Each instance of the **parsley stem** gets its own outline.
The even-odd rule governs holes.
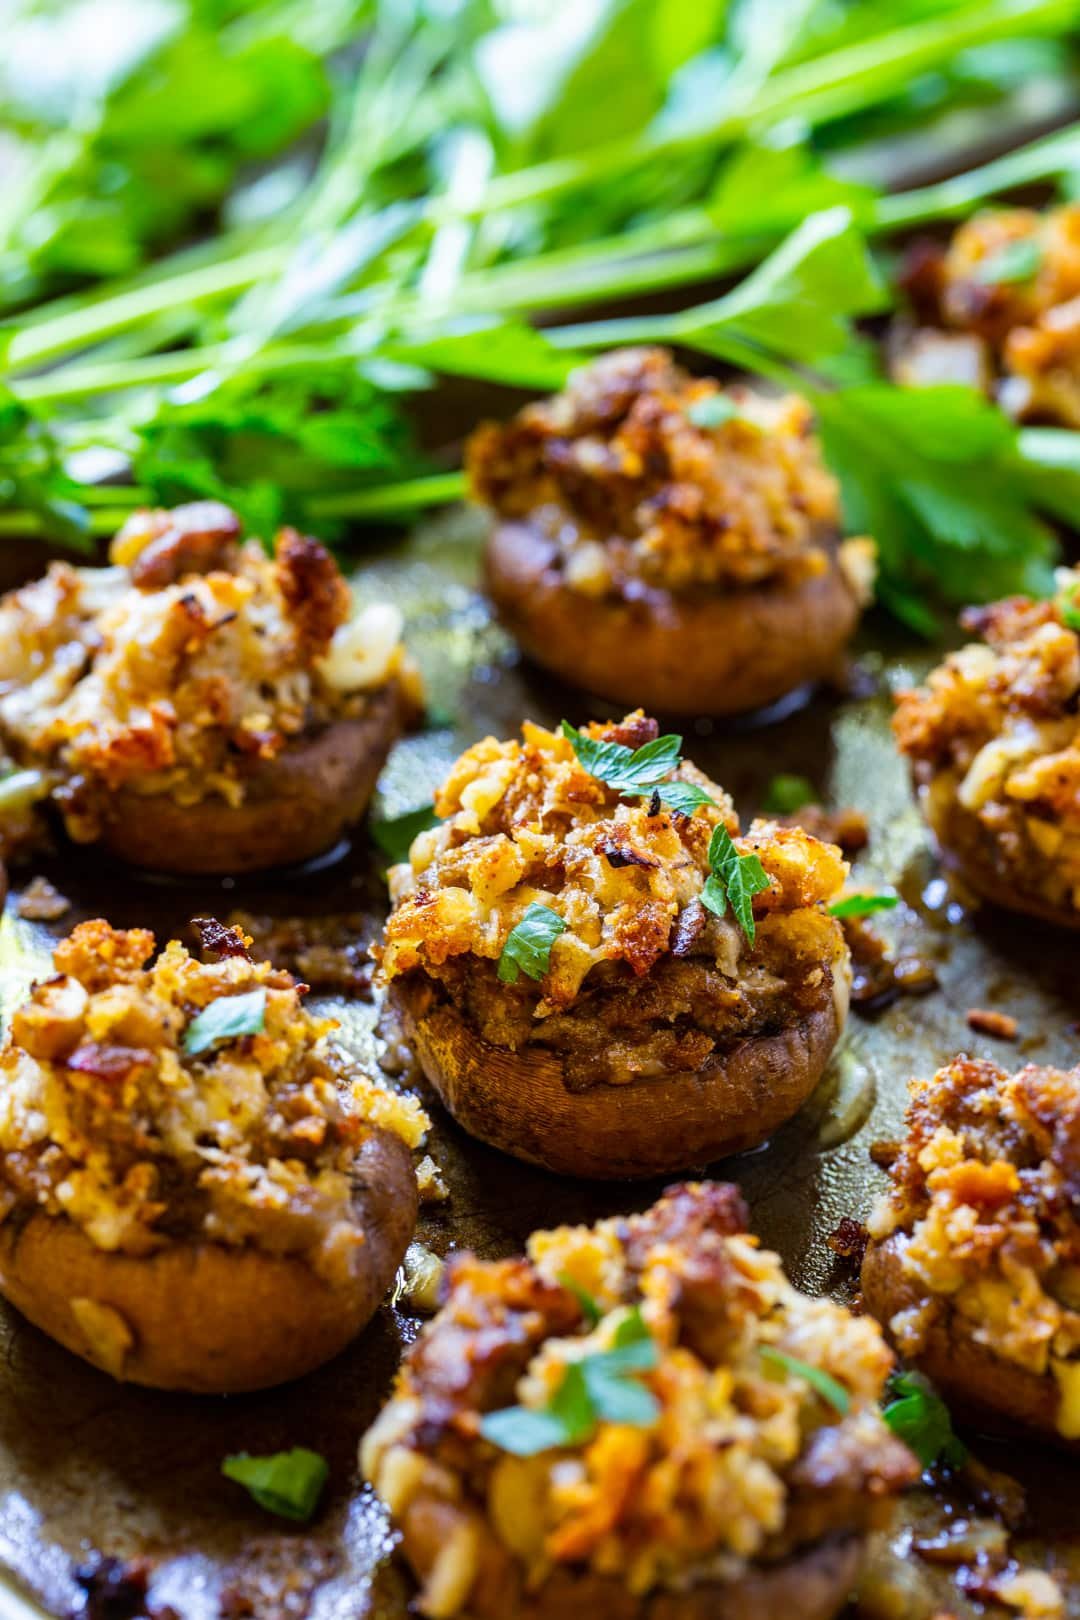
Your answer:
[[[932,69],[962,50],[1019,35],[1061,31],[1076,15],[1075,0],[978,0],[946,16],[908,24],[783,70],[766,80],[743,104],[715,121],[665,135],[657,132],[603,143],[579,157],[551,161],[496,178],[469,207],[457,210],[444,198],[438,206],[440,217],[479,217],[490,212],[549,201],[566,192],[597,183],[642,163],[734,141],[761,123],[777,123],[794,114],[813,125],[856,112],[906,87],[913,75]]]
[[[355,491],[345,491],[311,498],[307,508],[313,518],[328,518],[360,519],[411,513],[429,506],[447,504],[464,499],[467,493],[466,474],[462,471],[451,471]]]

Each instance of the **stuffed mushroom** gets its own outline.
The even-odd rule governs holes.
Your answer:
[[[978,895],[1003,906],[1072,928],[1080,926],[1080,725],[1076,707],[1080,689],[1080,621],[1072,601],[1078,580],[1063,572],[1061,596],[1054,602],[1014,598],[964,613],[961,623],[984,638],[949,655],[920,688],[901,693],[893,723],[900,750],[910,758],[920,805],[946,860]]]
[[[361,1444],[362,1468],[392,1512],[405,1557],[421,1584],[418,1611],[434,1620],[561,1620],[572,1615],[621,1620],[826,1620],[843,1610],[858,1574],[867,1532],[888,1522],[895,1495],[919,1473],[915,1461],[884,1425],[877,1406],[892,1360],[876,1324],[826,1300],[810,1300],[789,1285],[777,1256],[757,1247],[737,1189],[719,1183],[674,1186],[644,1215],[532,1234],[526,1257],[486,1263],[464,1254],[451,1261],[447,1302],[408,1353],[392,1399]]]
[[[265,1387],[296,1377],[337,1354],[368,1321],[392,1280],[413,1231],[418,1198],[411,1154],[427,1123],[418,1105],[350,1074],[327,1040],[334,1023],[307,1013],[291,976],[250,958],[242,934],[207,923],[214,962],[198,962],[175,940],[154,960],[155,937],[143,929],[120,931],[99,920],[81,924],[54,952],[55,970],[15,1012],[0,1058],[0,1290],[27,1317],[69,1349],[120,1379],[158,1387],[217,1393]]]
[[[946,247],[921,241],[912,249],[902,281],[910,298],[913,318],[898,323],[891,337],[892,367],[898,380],[914,386],[959,382],[995,395],[1011,416],[1053,422],[1072,428],[1080,426],[1080,205],[1070,204],[1041,213],[1027,208],[987,209],[960,225]]]
[[[380,949],[381,975],[425,1075],[458,1123],[485,1142],[562,1174],[614,1178],[678,1171],[760,1143],[801,1107],[819,1080],[845,1020],[851,968],[840,924],[826,910],[848,871],[839,851],[796,829],[758,821],[742,836],[730,797],[678,754],[682,742],[638,711],[620,722],[552,732],[526,722],[520,742],[487,738],[462,754],[435,798],[440,824],[416,837],[408,861],[390,872],[394,904]]]
[[[0,736],[21,772],[35,773],[76,843],[98,842],[132,864],[180,873],[238,872],[303,861],[332,847],[364,811],[384,759],[416,704],[416,680],[400,642],[401,620],[396,608],[375,602],[353,615],[349,589],[330,554],[317,542],[286,528],[278,535],[272,559],[258,541],[241,542],[238,517],[218,502],[201,502],[167,511],[137,511],[113,541],[109,568],[78,568],[55,562],[46,575],[0,602]]]
[[[507,426],[487,425],[474,434],[467,453],[472,492],[493,517],[485,564],[487,588],[504,622],[531,658],[577,686],[622,703],[639,701],[657,712],[731,714],[770,705],[807,684],[835,674],[873,585],[874,553],[867,540],[841,542],[838,485],[823,465],[809,407],[800,397],[772,398],[689,376],[661,349],[619,351],[576,373],[564,393],[525,408]]]
[[[1080,1068],[1067,1071],[1030,1065],[1011,1075],[994,1063],[959,1056],[929,1080],[912,1082],[906,1134],[889,1166],[892,1185],[872,1216],[862,1271],[864,1299],[902,1354],[926,1372],[959,1410],[1027,1427],[1056,1442],[1075,1447],[1080,1440],[1080,1199],[1076,1172],[1080,1147]]]

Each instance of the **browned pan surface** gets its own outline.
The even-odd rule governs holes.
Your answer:
[[[83,1601],[73,1570],[92,1553],[152,1559],[151,1605],[170,1605],[182,1619],[251,1614],[263,1620],[405,1615],[409,1591],[389,1560],[386,1516],[356,1478],[356,1441],[387,1393],[401,1349],[417,1332],[418,1320],[386,1308],[338,1362],[284,1390],[225,1400],[183,1398],[121,1387],[62,1351],[4,1307],[0,1312],[0,1564],[50,1612],[65,1615]],[[866,654],[876,694],[847,700],[826,696],[764,729],[685,726],[687,752],[733,792],[746,820],[777,769],[808,775],[832,802],[858,805],[871,816],[872,844],[858,871],[861,886],[895,883],[911,906],[883,923],[937,963],[941,989],[925,998],[897,1001],[872,1022],[856,1018],[819,1094],[768,1147],[716,1170],[743,1185],[760,1236],[780,1251],[795,1281],[809,1290],[847,1292],[851,1276],[825,1242],[842,1217],[865,1215],[880,1178],[866,1156],[869,1142],[898,1131],[908,1075],[928,1071],[959,1048],[1013,1061],[1075,1062],[1080,941],[1013,918],[969,918],[938,877],[888,733],[889,690],[911,680],[928,662],[925,649],[897,645],[889,655]],[[509,735],[526,714],[547,723],[604,712],[520,666],[474,591],[477,531],[460,515],[418,532],[407,545],[374,559],[364,588],[392,594],[405,608],[433,702],[456,723],[409,740],[393,755],[382,783],[391,813],[425,801],[445,761],[487,731]],[[359,913],[375,929],[384,893],[363,840],[346,859],[317,872],[269,883],[180,885],[135,880],[86,850],[40,864],[74,903],[58,931],[85,915],[106,914],[116,925],[151,924],[164,939],[200,912],[243,908],[277,915]],[[470,1245],[490,1257],[514,1249],[535,1225],[590,1219],[643,1206],[658,1185],[588,1187],[563,1182],[472,1143],[440,1118],[430,1145],[452,1189],[452,1198],[423,1217],[420,1236],[438,1251]],[[315,1525],[299,1532],[267,1517],[219,1475],[219,1460],[231,1451],[269,1452],[299,1443],[323,1452],[331,1464],[331,1486]],[[1076,1470],[1041,1452],[975,1443],[980,1455],[1024,1480],[1040,1535],[1026,1543],[1034,1561],[1071,1572],[1071,1612],[1080,1615],[1080,1498]],[[15,918],[10,905],[0,935],[0,1012],[43,963],[47,931]],[[329,1002],[349,1047],[374,1062],[375,1008],[368,1002]],[[1006,1006],[1019,1020],[1021,1041],[1013,1048],[970,1033],[964,1015],[971,1006]],[[942,1606],[961,1617],[976,1613],[943,1571],[936,1577]],[[918,1591],[896,1620],[919,1620],[931,1611]],[[941,1511],[927,1498],[910,1510],[935,1522]]]

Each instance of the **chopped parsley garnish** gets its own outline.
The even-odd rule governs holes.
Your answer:
[[[835,1379],[823,1370],[788,1354],[771,1345],[762,1345],[759,1350],[762,1360],[804,1380],[830,1405],[841,1415],[846,1415],[850,1408],[850,1397],[848,1391]]]
[[[816,796],[814,788],[807,778],[796,774],[779,773],[772,778],[767,786],[761,808],[768,814],[781,815],[793,813],[807,804],[815,801]]]
[[[657,738],[634,751],[619,743],[590,738],[564,720],[561,725],[562,733],[571,743],[577,758],[586,771],[624,797],[656,797],[669,809],[689,815],[700,805],[715,803],[710,795],[696,784],[663,780],[681,764],[682,737],[672,734]]]
[[[729,904],[748,941],[752,943],[755,937],[755,926],[752,909],[753,896],[769,887],[769,880],[757,855],[739,855],[725,826],[721,823],[713,830],[709,850],[710,874],[701,892],[701,902],[718,916],[723,917]]]
[[[883,1417],[890,1430],[907,1445],[925,1470],[938,1462],[954,1467],[962,1466],[967,1459],[967,1449],[954,1433],[948,1409],[926,1378],[917,1372],[898,1372],[890,1378],[887,1388],[889,1398],[883,1408]]]
[[[654,1395],[633,1376],[654,1369],[660,1354],[638,1308],[634,1307],[614,1331],[612,1349],[588,1355],[568,1364],[561,1381],[544,1408],[513,1407],[486,1414],[481,1420],[480,1431],[493,1445],[519,1456],[529,1456],[560,1446],[575,1445],[588,1438],[600,1420],[646,1428],[657,1420],[658,1406]]]
[[[392,865],[407,860],[413,840],[421,833],[439,824],[433,805],[427,804],[394,817],[371,821],[371,834],[373,841]]]
[[[218,998],[207,1005],[187,1027],[183,1040],[183,1050],[189,1056],[198,1055],[221,1041],[261,1033],[264,1028],[267,994],[265,986],[260,986],[250,992]]]
[[[724,393],[718,392],[703,397],[693,402],[687,411],[687,418],[695,426],[705,429],[711,429],[719,427],[739,416],[739,409],[733,400]]]
[[[521,919],[509,933],[498,962],[497,975],[502,983],[516,984],[522,971],[532,980],[540,980],[549,971],[551,948],[556,938],[566,931],[567,924],[557,912],[537,902],[528,906]]]
[[[272,1514],[298,1522],[306,1522],[313,1515],[329,1474],[329,1467],[322,1455],[305,1448],[297,1447],[287,1451],[260,1457],[242,1453],[225,1457],[220,1472],[227,1478],[245,1487],[258,1505]]]
[[[582,1314],[590,1328],[595,1327],[601,1318],[601,1310],[592,1295],[567,1273],[561,1272],[557,1279],[560,1285],[572,1293],[581,1308]]]
[[[1007,242],[979,263],[973,273],[973,280],[986,285],[1011,285],[1030,281],[1038,274],[1043,258],[1042,250],[1036,239],[1028,237]]]
[[[878,912],[894,909],[900,902],[899,896],[885,893],[856,893],[843,898],[829,907],[829,915],[838,918],[866,916]]]
[[[1075,581],[1059,591],[1055,599],[1055,603],[1060,613],[1065,626],[1080,633],[1080,604],[1077,599],[1080,594],[1080,581]]]

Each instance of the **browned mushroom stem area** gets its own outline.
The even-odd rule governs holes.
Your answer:
[[[825,1300],[810,1300],[790,1287],[776,1256],[757,1247],[736,1188],[715,1183],[674,1186],[644,1215],[532,1234],[525,1258],[484,1263],[466,1254],[451,1262],[447,1303],[406,1356],[393,1397],[362,1444],[362,1465],[401,1529],[403,1553],[421,1584],[419,1612],[445,1620],[549,1620],[580,1613],[616,1620],[781,1620],[790,1614],[828,1620],[843,1608],[857,1573],[867,1530],[888,1522],[895,1494],[918,1474],[914,1461],[883,1425],[877,1404],[892,1362],[876,1324]],[[585,1392],[560,1433],[568,1383]],[[605,1376],[621,1389],[606,1406]]]
[[[90,569],[55,563],[44,577],[0,601],[0,739],[18,768],[39,774],[71,838],[102,843],[131,863],[180,872],[242,871],[302,860],[328,849],[364,811],[386,753],[416,709],[418,682],[400,643],[401,615],[388,604],[373,603],[354,612],[350,590],[329,553],[315,540],[283,529],[270,557],[258,541],[240,542],[237,516],[213,502],[134,515],[113,542],[110,568]],[[8,828],[4,794],[0,793],[0,827]]]
[[[494,516],[485,564],[486,585],[504,621],[529,655],[574,684],[622,703],[641,702],[657,712],[732,713],[767,705],[808,682],[836,673],[873,581],[873,550],[865,540],[840,543],[838,489],[823,465],[808,405],[796,396],[777,400],[687,375],[664,350],[618,351],[575,374],[565,392],[524,409],[506,426],[486,425],[473,436],[467,460],[474,494]]]
[[[1032,1428],[1063,1444],[1076,1445],[1080,1434],[1080,1072],[1028,1066],[1011,1075],[994,1063],[958,1057],[929,1080],[912,1081],[907,1135],[890,1163],[891,1187],[869,1222],[870,1239],[861,1274],[866,1301],[904,1355],[924,1369],[958,1408]]]
[[[39,984],[16,1012],[0,1060],[0,1288],[25,1315],[69,1348],[119,1378],[161,1387],[216,1392],[262,1387],[294,1377],[336,1354],[371,1316],[399,1264],[416,1220],[417,1192],[410,1154],[427,1124],[418,1105],[345,1072],[327,1039],[335,1024],[307,1013],[291,976],[249,957],[242,934],[214,962],[199,963],[175,940],[155,959],[152,934],[83,923],[55,949],[55,976]]]
[[[380,970],[427,1076],[463,1127],[504,1150],[567,1174],[626,1177],[681,1169],[759,1142],[800,1106],[820,1076],[844,1020],[850,973],[842,931],[826,907],[845,879],[846,866],[838,850],[796,829],[758,821],[742,836],[729,796],[686,761],[668,772],[667,788],[697,789],[703,799],[691,813],[667,807],[659,795],[622,793],[585,769],[568,738],[526,722],[522,742],[486,739],[460,757],[435,799],[442,823],[414,841],[409,862],[390,874],[395,906],[386,926]],[[745,927],[710,876],[710,843],[718,826],[727,831],[738,859],[759,859],[767,885],[752,901],[752,928]],[[537,906],[557,930],[547,957],[526,973],[501,960],[514,931]],[[587,726],[590,742],[631,749],[656,741],[657,725],[639,712],[616,724]]]
[[[921,687],[901,694],[893,722],[899,747],[910,759],[921,808],[945,855],[976,893],[1000,905],[1070,927],[1080,926],[1080,636],[1067,620],[1067,596],[1076,586],[1075,576],[1063,575],[1063,595],[1056,602],[1013,598],[963,614],[963,625],[983,638],[949,655]]]

